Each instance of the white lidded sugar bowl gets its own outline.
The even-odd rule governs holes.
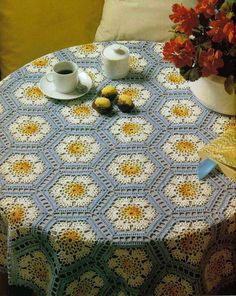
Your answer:
[[[117,44],[113,44],[109,46],[108,46],[103,50],[102,55],[103,69],[106,76],[110,79],[120,79],[126,77],[129,71],[129,49],[123,45]]]

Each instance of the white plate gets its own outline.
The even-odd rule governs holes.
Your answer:
[[[80,83],[78,87],[73,92],[65,94],[57,91],[56,90],[53,82],[49,82],[46,78],[46,76],[42,77],[39,83],[39,87],[44,94],[48,97],[61,100],[71,100],[80,97],[84,95],[91,89],[92,85],[92,80],[88,74],[84,72],[81,72],[78,74]]]

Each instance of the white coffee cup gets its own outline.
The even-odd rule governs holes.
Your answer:
[[[51,73],[47,73],[46,75],[46,79],[50,82],[54,83],[55,87],[58,92],[65,93],[70,93],[74,91],[78,86],[79,81],[78,72],[78,66],[73,62],[69,61],[65,61],[63,62],[59,62],[54,65],[53,70]]]
[[[120,44],[113,44],[109,46],[108,46],[103,50],[102,55],[103,69],[106,76],[110,79],[120,79],[126,77],[129,71],[129,49],[126,47]]]

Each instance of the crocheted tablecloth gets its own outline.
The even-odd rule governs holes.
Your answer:
[[[217,171],[201,182],[195,174],[199,160],[197,150],[235,123],[235,118],[220,115],[210,111],[200,104],[191,92],[187,83],[171,65],[162,59],[162,45],[158,43],[138,42],[123,42],[131,51],[130,72],[127,78],[111,82],[117,87],[119,94],[130,94],[137,108],[131,115],[117,111],[111,116],[99,115],[91,106],[91,101],[96,97],[99,90],[110,82],[103,74],[100,59],[101,52],[109,43],[96,43],[68,48],[33,61],[2,81],[0,87],[0,155],[1,192],[0,201],[0,267],[8,271],[10,284],[30,286],[40,295],[88,296],[99,295],[190,295],[214,292],[223,283],[230,282],[235,276],[236,184]],[[93,89],[83,98],[67,102],[46,98],[38,87],[39,80],[56,62],[62,60],[72,60],[93,79]]]

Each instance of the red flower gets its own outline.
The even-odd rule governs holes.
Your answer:
[[[195,48],[190,40],[185,40],[180,36],[179,36],[175,38],[175,39],[165,43],[163,50],[164,59],[171,62],[177,67],[179,68],[187,65],[191,67],[193,60],[195,52]]]
[[[221,13],[218,13],[215,21],[210,22],[211,30],[210,30],[207,32],[208,36],[212,37],[212,40],[215,42],[220,42],[224,39],[227,39],[230,43],[235,44],[236,44],[236,27],[234,24],[233,20],[230,20],[224,13],[220,12]]]
[[[222,57],[222,51],[218,50],[215,51],[213,48],[209,48],[207,51],[203,51],[200,55],[199,60],[199,64],[202,68],[202,76],[205,77],[214,74],[218,74],[218,68],[220,68],[224,66],[224,63]]]
[[[225,26],[224,25],[223,32],[226,36],[226,37],[230,43],[234,44],[235,46],[236,44],[236,26],[233,21],[228,22]]]
[[[223,31],[224,27],[228,22],[229,21],[225,14],[220,12],[221,13],[218,13],[215,21],[211,21],[210,24],[211,30],[210,30],[207,32],[208,36],[212,37],[212,40],[215,42],[221,42],[226,36],[224,32]]]
[[[206,18],[209,18],[215,14],[215,4],[219,1],[217,0],[200,0],[198,4],[196,5],[195,9],[196,13],[203,13]]]
[[[173,14],[171,16],[170,14],[170,19],[175,23],[179,23],[176,28],[179,31],[184,33],[188,35],[191,35],[192,33],[192,29],[198,27],[199,23],[198,17],[196,13],[193,9],[184,7],[182,4],[174,4],[172,7]]]

